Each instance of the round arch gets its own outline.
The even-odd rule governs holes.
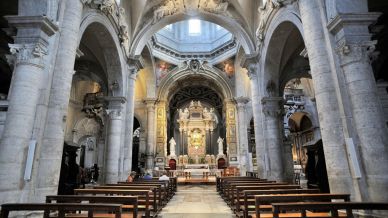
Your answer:
[[[159,100],[167,101],[169,96],[171,95],[171,91],[178,81],[180,81],[191,76],[201,77],[215,83],[217,87],[213,87],[218,89],[223,99],[233,99],[233,92],[230,84],[225,76],[219,73],[215,72],[215,70],[207,69],[206,68],[202,71],[199,71],[194,74],[192,70],[188,69],[183,69],[176,71],[178,72],[173,72],[169,73],[167,77],[162,81],[158,90],[157,96]]]
[[[230,17],[217,14],[213,13],[205,13],[197,10],[196,18],[210,22],[214,23],[223,27],[232,33],[237,39],[243,48],[246,54],[249,55],[255,54],[256,47],[249,32],[242,27],[243,26],[234,19]],[[139,30],[134,39],[130,48],[130,56],[136,57],[140,55],[143,49],[151,38],[157,31],[161,29],[167,25],[188,19],[188,15],[182,13],[176,14],[164,17],[154,24],[152,16],[148,20],[144,21],[145,24],[142,29]]]
[[[106,70],[108,82],[110,84],[117,82],[118,84],[117,92],[111,94],[118,96],[125,96],[124,88],[126,83],[126,76],[123,75],[126,71],[126,63],[124,55],[125,52],[121,46],[118,36],[118,31],[109,19],[105,16],[101,14],[92,11],[85,14],[81,22],[79,35],[78,40],[79,40],[78,44],[80,44],[83,36],[86,31],[92,31],[96,33],[95,36],[97,39],[100,46],[103,51],[104,58],[106,66]]]
[[[262,43],[261,63],[261,70],[263,81],[267,81],[271,80],[275,82],[278,89],[280,84],[278,84],[280,77],[281,72],[281,68],[284,67],[284,62],[282,66],[282,58],[286,45],[287,40],[293,32],[299,34],[301,37],[302,42],[304,42],[303,29],[301,21],[298,12],[292,9],[288,8],[280,8],[277,12],[273,17],[271,21],[268,26],[264,40]],[[262,87],[265,89],[266,85],[265,83]],[[265,93],[266,93],[266,90],[261,90]],[[276,89],[277,93],[280,91]]]

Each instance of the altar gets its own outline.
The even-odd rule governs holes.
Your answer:
[[[208,164],[188,164],[184,165],[184,170],[182,170],[186,173],[190,173],[193,176],[201,176],[205,174],[203,173],[208,173],[210,172],[210,168]]]
[[[179,114],[179,119],[177,120],[181,137],[180,138],[184,140],[180,143],[183,147],[181,150],[183,155],[187,155],[191,158],[204,158],[206,154],[211,154],[212,147],[211,140],[213,133],[214,128],[216,127],[217,123],[214,113],[214,108],[208,108],[203,106],[200,101],[192,101],[189,107],[182,109],[182,108],[178,110]],[[197,164],[199,163],[195,162]]]

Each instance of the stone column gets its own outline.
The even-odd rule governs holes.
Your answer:
[[[283,135],[281,126],[280,125],[280,117],[282,114],[282,108],[283,97],[265,97],[261,100],[264,117],[264,139],[266,151],[268,155],[269,169],[267,178],[273,180],[280,181],[284,181],[283,155],[283,151],[282,147],[283,145],[283,141],[281,137]]]
[[[238,125],[239,146],[240,162],[240,169],[241,175],[246,175],[247,170],[248,171],[252,171],[252,163],[249,163],[249,159],[248,155],[249,151],[248,147],[248,143],[247,126],[245,114],[246,114],[246,105],[249,101],[249,99],[245,97],[237,97],[239,98],[235,98],[236,104],[237,102]]]
[[[111,102],[109,108],[107,111],[109,115],[110,123],[109,121],[108,133],[107,138],[108,136],[107,153],[106,158],[105,183],[116,183],[120,180],[119,176],[120,164],[120,148],[122,128],[122,111],[121,104],[125,102],[125,98],[119,97],[108,97],[107,100]]]
[[[9,103],[3,134],[1,138],[0,146],[1,150],[0,155],[0,183],[1,203],[8,201],[14,202],[20,199],[18,192],[24,187],[23,176],[28,148],[32,135],[37,106],[40,96],[40,90],[45,77],[45,62],[44,58],[48,53],[47,49],[48,45],[48,38],[54,34],[58,28],[45,17],[35,16],[24,17],[14,16],[7,16],[6,18],[10,25],[18,28],[18,33],[15,39],[15,44],[9,44],[12,56],[7,57],[10,63],[14,65],[12,84],[10,88],[8,97]]]
[[[243,64],[248,71],[248,75],[250,79],[251,90],[252,100],[252,106],[254,122],[255,139],[256,149],[256,160],[257,164],[258,174],[260,178],[266,178],[266,170],[267,172],[266,164],[264,156],[265,152],[263,131],[262,118],[262,106],[260,102],[261,97],[259,89],[258,80],[258,73],[257,62],[254,57],[246,60]]]
[[[138,70],[144,67],[141,61],[137,59],[130,59],[128,63],[128,67],[127,94],[126,120],[125,141],[125,146],[127,151],[124,155],[124,171],[122,176],[125,177],[131,173],[132,167],[133,135],[134,110],[135,102],[135,84],[137,77]],[[126,178],[121,178],[124,179]]]
[[[146,105],[147,109],[147,137],[146,158],[146,169],[149,170],[153,170],[154,166],[154,162],[155,148],[156,148],[155,143],[155,137],[156,139],[155,131],[156,127],[155,112],[155,107],[156,99],[152,98],[153,99],[147,99],[144,101]]]
[[[379,99],[370,59],[375,47],[376,41],[370,41],[371,36],[369,33],[368,26],[378,19],[380,13],[357,13],[353,14],[340,14],[333,19],[327,28],[334,34],[337,45],[337,49],[340,59],[340,64],[348,91],[352,108],[353,119],[358,137],[357,149],[361,154],[361,160],[366,176],[366,183],[367,195],[365,201],[388,201],[388,197],[382,190],[388,190],[388,178],[386,165],[388,165],[388,133],[384,118],[383,108]]]
[[[38,172],[36,186],[39,190],[39,193],[43,196],[56,193],[58,185],[64,141],[64,130],[66,126],[67,112],[72,82],[72,78],[74,73],[74,67],[79,38],[79,31],[82,15],[83,5],[80,0],[67,0],[63,20],[60,31],[59,45],[53,72],[53,76],[48,105],[47,117],[40,154]]]
[[[300,0],[299,5],[304,32],[305,43],[308,54],[311,69],[311,73],[314,84],[315,94],[319,118],[328,176],[330,188],[330,191],[334,193],[344,192],[354,195],[355,193],[346,153],[343,132],[343,126],[341,122],[341,116],[339,107],[339,103],[337,99],[335,83],[333,83],[334,77],[331,71],[325,40],[323,29],[327,27],[322,23],[321,16],[317,16],[317,13],[320,13],[319,2],[308,0]]]

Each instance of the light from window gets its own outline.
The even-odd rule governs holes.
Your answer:
[[[171,32],[172,29],[172,25],[170,24],[164,27],[166,30],[170,30]]]
[[[194,20],[189,20],[189,35],[197,35],[201,34],[201,24],[200,20],[196,19],[192,19]]]

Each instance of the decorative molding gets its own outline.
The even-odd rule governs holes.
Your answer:
[[[364,13],[344,14],[339,14],[335,17],[328,23],[327,27],[331,33],[335,35],[345,28],[351,26],[368,26],[377,20],[381,13],[377,12],[367,12],[369,13]]]
[[[160,43],[156,40],[155,36],[152,36],[150,45],[151,44],[152,48],[164,54],[180,61],[193,58],[193,59],[204,60],[210,61],[210,60],[222,55],[233,49],[237,48],[238,43],[237,42],[236,37],[213,50],[209,52],[202,52],[198,53],[194,52],[191,53],[187,52],[180,52],[166,46]]]

